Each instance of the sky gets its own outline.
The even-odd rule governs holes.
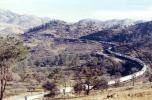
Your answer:
[[[83,19],[95,19],[100,20],[119,19],[124,19],[129,18],[127,19],[142,20],[152,20],[152,0],[0,0],[0,9],[7,9],[20,14],[25,14],[34,15],[42,17],[48,17],[54,19],[60,19],[65,21],[72,22],[77,21]]]

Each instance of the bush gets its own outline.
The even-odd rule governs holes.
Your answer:
[[[102,89],[107,89],[108,87],[108,81],[104,78],[99,79],[95,80],[94,84],[95,82],[95,84],[93,88],[97,90]]]
[[[78,83],[74,85],[74,91],[76,94],[80,94],[84,89],[85,88],[83,84],[84,83]]]
[[[19,82],[20,80],[21,82],[21,76],[20,78],[19,74],[15,73],[12,73],[13,81]]]
[[[46,90],[51,92],[47,95],[45,96],[49,97],[53,97],[59,94],[59,90],[56,85],[55,83],[47,81],[45,84],[44,83],[42,87]]]

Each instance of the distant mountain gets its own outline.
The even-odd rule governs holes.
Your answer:
[[[137,20],[125,19],[119,20],[121,19],[115,19],[103,21],[90,19],[83,19],[85,20],[80,20],[78,23],[82,25],[86,26],[86,25],[91,23],[97,26],[103,26],[105,28],[120,27],[125,27],[133,25],[144,22],[145,21],[139,20],[135,21]]]
[[[73,38],[79,38],[79,37],[94,33],[99,31],[111,28],[121,28],[126,27],[131,25],[135,25],[137,22],[138,21],[128,20],[130,19],[120,20],[116,20],[102,21],[90,19],[86,19],[82,20],[78,21],[80,22],[72,23],[73,24],[62,21],[58,20],[53,20],[49,22],[36,27],[34,27],[30,29],[26,32],[25,33],[26,36],[33,36],[37,37],[41,36],[45,36],[49,37],[50,34],[50,37],[56,37]]]
[[[52,20],[49,18],[42,18],[30,15],[23,15],[17,14],[8,10],[4,10],[0,9],[0,34],[6,34],[21,33],[28,33],[28,35],[33,35],[33,33],[38,36],[39,35],[48,37],[50,34],[50,36],[59,37],[72,38],[76,38],[93,33],[100,31],[104,29],[115,28],[126,27],[132,25],[134,25],[142,21],[136,21],[128,19],[120,20],[112,19],[114,20],[103,21],[91,19],[85,19],[75,23],[69,23],[59,20]]]
[[[47,18],[40,18],[35,16],[29,15],[23,15],[17,14],[8,10],[4,10],[0,9],[0,33],[10,34],[11,33],[16,33],[20,32],[18,33],[23,33],[25,29],[26,29],[42,24],[47,22],[51,19]],[[6,32],[4,31],[7,30]]]
[[[134,21],[136,20],[128,19],[123,19],[121,20],[117,19],[114,19],[110,20],[104,21],[105,26],[108,27],[118,26],[121,27],[125,27],[133,25],[144,22],[145,21],[140,20]]]

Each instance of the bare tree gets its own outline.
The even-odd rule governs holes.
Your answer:
[[[7,84],[7,80],[8,81],[12,79],[11,71],[11,67],[14,63],[15,64],[16,61],[20,61],[24,59],[23,55],[26,51],[26,49],[21,42],[16,40],[13,38],[8,38],[6,39],[2,38],[0,42],[0,100],[3,100],[4,93],[6,89]]]
[[[132,79],[132,86],[136,85],[135,84],[135,74],[133,74]]]
[[[84,90],[84,86],[83,83],[79,82],[80,83],[76,83],[74,86],[74,91],[75,93],[80,95],[80,93]]]
[[[54,82],[50,82],[48,80],[45,84],[44,83],[42,87],[46,90],[51,92],[47,95],[45,96],[49,97],[53,97],[59,93],[58,91],[59,91],[55,83]]]
[[[83,91],[84,91],[85,94],[88,95],[91,93],[89,92],[95,89],[105,89],[107,87],[107,83],[106,80],[105,80],[102,78],[101,78],[103,74],[98,72],[99,70],[100,72],[100,69],[89,67],[84,66],[83,69],[82,67],[79,73],[76,73],[76,77],[77,77],[79,81],[77,83],[74,87],[75,87],[75,91],[79,93]]]
[[[0,100],[2,100],[4,95],[5,89],[6,89],[7,81],[9,81],[11,79],[11,75],[9,74],[11,74],[9,69],[9,65],[3,62],[1,62],[0,65]]]
[[[152,78],[152,74],[150,74],[149,77],[149,79],[148,79],[150,83],[151,86]]]
[[[85,84],[84,82],[85,86],[85,91],[86,95],[89,95],[91,90],[93,89],[92,86],[93,80],[91,76],[88,76],[85,80]]]
[[[108,82],[106,78],[102,77],[101,78],[97,78],[94,83],[94,87],[93,88],[97,90],[101,89],[99,90],[101,90],[109,88],[108,87]]]

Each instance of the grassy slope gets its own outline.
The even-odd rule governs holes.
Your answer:
[[[106,91],[103,92],[95,91],[88,96],[84,96],[75,98],[64,99],[67,100],[151,100],[152,96],[152,89],[150,85],[151,84],[137,84],[133,87],[131,86],[127,86],[116,88],[111,88]],[[108,95],[111,96],[113,96],[108,98]]]

